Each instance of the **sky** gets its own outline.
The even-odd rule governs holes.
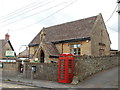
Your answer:
[[[118,49],[118,13],[116,12],[118,8],[116,8],[117,4],[117,0],[73,0],[0,0],[0,39],[4,39],[6,33],[9,33],[10,35],[10,40],[17,54],[25,49],[27,47],[24,45],[28,45],[32,40],[40,31],[43,27],[48,27],[64,23],[81,19],[89,17],[98,15],[100,12],[103,16],[103,18],[107,28],[112,44],[111,45],[111,49]]]

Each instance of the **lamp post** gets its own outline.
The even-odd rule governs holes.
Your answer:
[[[20,58],[20,51],[22,47],[26,47],[26,51],[28,46],[29,45],[21,45],[21,47],[19,49],[19,53],[18,58]],[[22,63],[23,65],[23,61],[22,59]]]
[[[27,49],[28,45],[21,45],[21,47],[19,49],[19,58],[20,56],[20,51],[23,46],[25,46]]]

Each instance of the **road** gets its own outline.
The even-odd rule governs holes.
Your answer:
[[[99,73],[95,75],[94,75],[86,80],[82,82],[78,85],[77,86],[77,87],[82,88],[118,88],[118,69],[120,73],[120,68],[119,70],[117,66],[116,68],[110,69]]]
[[[5,82],[7,81],[0,83],[0,89],[1,90],[1,88],[4,88],[2,90],[6,90],[10,89],[11,90],[14,88],[19,88],[21,90],[25,90],[23,89],[28,90],[34,90],[32,89],[39,90],[49,90],[49,88],[42,88],[38,87],[40,88],[33,86],[27,85],[21,84],[23,83],[19,84],[21,83],[17,84],[17,82]],[[7,88],[8,88],[9,89],[7,89]],[[52,90],[52,89],[51,88],[51,90]]]
[[[29,86],[16,84],[14,83],[13,83],[4,82],[0,83],[0,88],[37,88],[35,87]]]

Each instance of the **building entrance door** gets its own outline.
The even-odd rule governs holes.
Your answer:
[[[43,50],[41,50],[40,61],[42,63],[44,63],[44,55],[45,57]]]

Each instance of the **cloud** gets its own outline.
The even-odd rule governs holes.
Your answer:
[[[109,18],[114,9],[116,5],[117,4],[115,0],[80,0],[76,0],[76,2],[68,7],[57,13],[48,17],[48,16],[61,8],[67,4],[63,5],[62,5],[40,13],[33,16],[20,21],[13,24],[8,25],[3,27],[0,27],[0,39],[4,38],[4,36],[8,31],[9,28],[10,30],[10,34],[11,38],[10,38],[14,48],[18,52],[21,45],[25,44],[26,45],[34,38],[41,29],[43,27],[53,26],[54,25],[63,23],[89,17],[97,15],[101,12],[105,21]],[[39,1],[37,0],[0,0],[0,6],[3,9],[0,8],[0,16],[2,16],[12,12],[33,2]],[[63,2],[70,1],[68,0],[38,0],[40,1],[38,2],[43,1],[44,3],[50,1],[55,1],[45,5],[46,6],[34,10],[18,17],[10,20],[4,23],[2,23],[2,25],[10,22],[13,22],[24,17],[31,15],[31,14],[39,12],[48,8],[56,5]],[[117,49],[117,32],[114,32],[112,29],[108,28],[108,29],[112,43],[111,47]],[[114,14],[112,18],[110,19],[108,23],[106,23],[108,26],[114,29],[117,29],[117,24],[116,19],[117,14]],[[26,28],[21,28],[26,26],[29,26]],[[32,23],[37,23],[33,25],[33,26],[30,24],[34,24]],[[41,21],[42,19],[44,19],[45,20]],[[75,0],[70,0],[73,1]],[[40,20],[40,23],[37,22],[39,22]],[[46,18],[47,16],[48,18]]]

